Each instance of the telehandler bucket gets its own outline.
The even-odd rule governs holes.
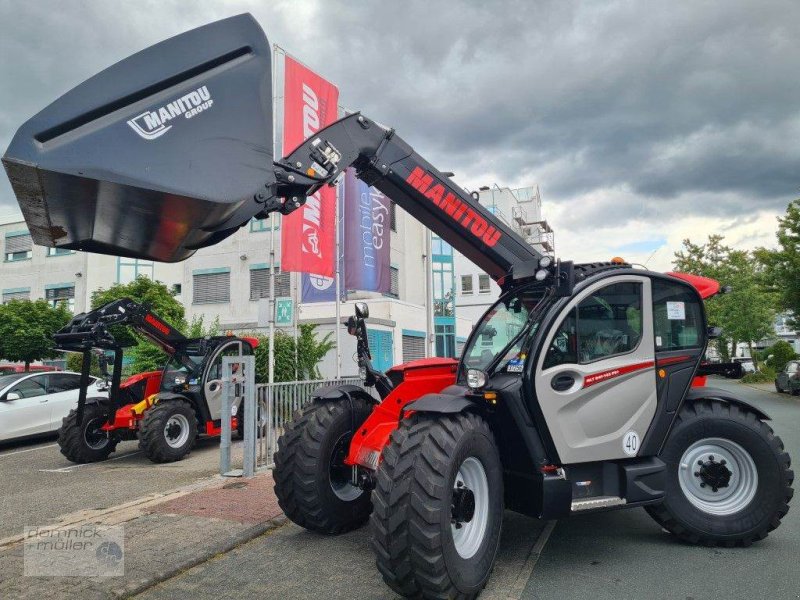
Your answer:
[[[36,244],[169,262],[186,259],[197,249],[217,242],[233,232],[260,210],[253,194],[274,183],[271,60],[270,45],[261,28],[250,15],[244,14],[203,26],[159,43],[115,64],[71,90],[20,127],[2,160]]]

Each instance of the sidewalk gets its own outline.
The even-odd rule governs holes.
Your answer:
[[[76,597],[82,600],[113,600],[135,596],[141,600],[206,600],[271,597],[296,599],[343,598],[396,599],[376,570],[368,526],[340,536],[316,535],[292,524],[282,515],[274,495],[272,475],[269,471],[249,480],[212,477],[172,492],[147,496],[110,509],[81,511],[61,518],[59,525],[125,525],[124,577],[24,577],[22,536],[0,540],[0,598],[19,599]],[[481,597],[487,600],[519,599],[555,523],[539,521],[506,511],[500,549],[492,578]]]
[[[106,510],[75,513],[61,518],[61,524],[78,525],[84,524],[113,525],[123,524],[125,529],[125,577],[23,577],[23,545],[19,536],[0,540],[0,598],[79,597],[84,600],[128,597],[152,586],[277,527],[285,522],[274,495],[271,473],[264,473],[251,480],[214,477],[166,494],[155,494]]]

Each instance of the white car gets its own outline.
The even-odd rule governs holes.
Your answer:
[[[37,373],[17,373],[0,376],[0,441],[4,441],[54,432],[61,426],[62,420],[72,409],[77,407],[80,383],[80,374],[71,372],[39,372]],[[107,396],[107,392],[99,389],[98,384],[104,387],[103,381],[91,376],[91,382],[87,392],[87,397]]]

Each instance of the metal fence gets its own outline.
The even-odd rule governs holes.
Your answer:
[[[308,403],[311,399],[312,393],[318,388],[325,386],[347,384],[362,385],[361,379],[357,377],[349,378],[324,380],[289,382],[256,385],[256,398],[259,409],[259,421],[257,446],[257,467],[273,467],[273,454],[277,448],[277,440],[283,432],[286,424],[292,419],[294,412]]]

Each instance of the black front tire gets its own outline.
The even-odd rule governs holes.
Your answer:
[[[781,393],[783,393],[783,391],[779,385],[777,381],[775,383],[776,392],[780,394]]]
[[[438,415],[418,413],[401,422],[384,451],[373,496],[374,510],[371,518],[372,542],[378,568],[387,584],[397,593],[407,597],[471,599],[477,597],[485,586],[492,570],[499,543],[503,513],[503,486],[501,461],[491,430],[482,418],[473,414]],[[486,477],[485,502],[485,531],[471,551],[461,551],[457,548],[455,523],[457,482],[461,469],[469,459],[479,462]],[[481,513],[477,511],[460,526],[469,526]],[[477,507],[481,502],[476,492],[474,499]]]
[[[790,467],[790,458],[780,438],[754,413],[738,405],[712,400],[704,400],[691,403],[682,409],[670,434],[661,457],[667,463],[666,494],[663,504],[646,507],[647,512],[664,528],[686,542],[710,546],[750,546],[753,542],[763,539],[778,526],[788,511],[793,492],[792,486],[794,475]],[[681,461],[687,448],[700,440],[717,438],[735,443],[749,455],[755,466],[757,481],[752,499],[745,505],[728,514],[715,514],[699,508],[691,502],[680,483]],[[687,465],[693,470],[699,467]]]
[[[140,424],[139,437],[139,447],[143,450],[150,460],[156,463],[167,463],[181,460],[190,453],[197,436],[197,418],[193,406],[186,400],[173,399],[159,402],[147,410]]]
[[[114,435],[110,436],[101,431],[100,427],[105,423],[107,407],[101,403],[87,403],[84,408],[82,423],[77,424],[77,410],[71,410],[67,416],[63,418],[61,426],[58,431],[58,443],[62,454],[69,460],[79,464],[103,461],[114,451],[119,440]]]
[[[306,529],[325,534],[339,534],[361,527],[367,520],[372,509],[370,493],[348,484],[350,468],[341,463],[354,433],[353,426],[357,429],[371,413],[372,405],[362,398],[354,396],[351,401],[316,402],[297,412],[293,420],[286,425],[285,431],[278,441],[278,449],[274,458],[275,491],[279,505],[289,519]]]

